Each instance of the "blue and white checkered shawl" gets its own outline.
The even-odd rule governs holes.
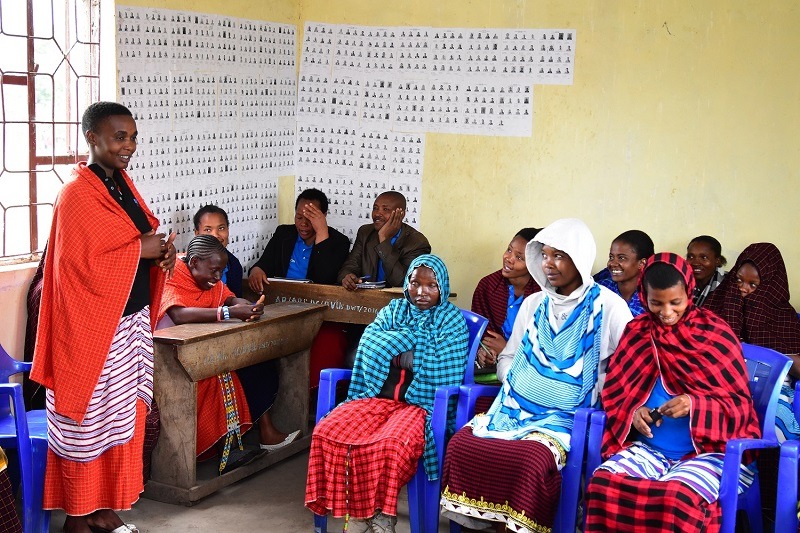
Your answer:
[[[400,353],[410,350],[414,351],[413,364],[414,378],[405,395],[406,402],[426,410],[424,465],[429,479],[434,480],[439,476],[431,423],[436,387],[460,385],[463,381],[468,351],[468,329],[459,308],[447,301],[450,291],[448,271],[441,259],[431,253],[416,258],[410,265],[404,282],[405,298],[393,300],[379,312],[375,320],[366,329],[360,341],[355,360],[353,374],[348,393],[348,400],[376,397],[387,378],[391,359]],[[408,291],[409,279],[413,270],[420,266],[425,266],[434,270],[440,291],[440,304],[422,312],[409,300]]]
[[[556,438],[568,451],[576,408],[590,406],[592,391],[597,380],[603,311],[599,298],[600,288],[596,283],[592,283],[559,331],[554,331],[548,316],[550,307],[548,295],[538,306],[519,346],[505,382],[488,412],[488,423],[475,428],[474,432],[477,436],[516,440],[524,437],[535,430]]]

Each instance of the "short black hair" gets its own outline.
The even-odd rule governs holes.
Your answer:
[[[654,244],[651,238],[644,231],[633,229],[624,232],[615,238],[613,242],[622,242],[628,244],[634,251],[636,253],[637,259],[646,259],[653,255],[654,255]]]
[[[519,237],[523,238],[527,242],[529,242],[535,238],[537,234],[541,231],[541,228],[528,227],[520,230],[515,234],[514,238]]]
[[[705,244],[709,246],[717,257],[720,259],[720,265],[724,267],[727,263],[727,259],[722,255],[722,250],[721,243],[715,238],[709,235],[701,235],[692,239],[687,246],[687,250],[690,245],[696,242]]]
[[[101,122],[111,116],[123,115],[126,116],[132,116],[131,112],[128,108],[121,104],[114,102],[101,101],[90,105],[84,112],[81,123],[84,136],[89,131],[95,131]]]
[[[686,288],[685,282],[680,272],[673,265],[663,262],[655,262],[644,271],[643,278],[643,283],[645,290],[649,289],[662,290],[668,289],[679,284]]]
[[[200,229],[200,223],[203,216],[207,214],[218,214],[222,215],[225,220],[226,225],[229,225],[229,221],[228,216],[225,210],[217,206],[209,204],[202,207],[194,214],[193,219],[194,228],[196,231]]]
[[[227,260],[227,251],[220,241],[214,236],[206,234],[201,234],[192,238],[188,246],[186,256],[182,259],[188,264],[194,256],[200,260],[204,260],[209,258],[214,255],[219,255]]]
[[[382,196],[386,196],[391,198],[395,200],[399,205],[399,207],[405,210],[407,206],[407,201],[404,195],[397,191],[393,191],[385,191],[378,195],[378,197]],[[377,202],[377,196],[376,199]]]
[[[296,210],[301,199],[304,199],[310,201],[317,201],[320,205],[320,209],[323,214],[327,214],[329,201],[325,193],[318,189],[314,188],[303,190],[297,197],[295,205]]]

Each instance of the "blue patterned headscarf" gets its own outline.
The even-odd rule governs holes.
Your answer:
[[[355,360],[353,374],[348,393],[348,400],[377,397],[388,376],[391,359],[402,352],[413,350],[413,380],[405,395],[405,402],[423,408],[427,413],[425,424],[425,447],[424,458],[426,472],[430,480],[438,477],[436,456],[430,419],[437,387],[459,385],[463,382],[468,350],[468,329],[459,308],[448,301],[450,293],[449,275],[443,261],[435,255],[428,254],[417,257],[409,266],[404,283],[405,298],[393,300],[377,314],[376,319],[366,329],[360,341]],[[427,310],[421,310],[412,303],[408,292],[409,280],[414,270],[423,266],[432,269],[436,277],[440,293],[440,303]]]

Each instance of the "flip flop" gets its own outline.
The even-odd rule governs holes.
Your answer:
[[[269,452],[275,451],[290,444],[296,440],[299,435],[300,437],[301,430],[296,430],[288,435],[282,442],[275,444],[260,444],[260,449]]]
[[[220,473],[221,476],[235,469],[250,463],[260,455],[260,450],[247,450],[231,449],[230,451],[228,460],[224,469]],[[127,533],[123,531],[122,533]]]
[[[103,528],[93,526],[89,526],[93,533],[139,533],[138,528],[134,524],[128,523],[122,523],[124,524],[112,530],[108,530]]]

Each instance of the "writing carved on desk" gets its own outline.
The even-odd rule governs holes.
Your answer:
[[[280,346],[286,343],[286,338],[279,338],[277,339],[271,339],[239,346],[235,347],[230,352],[219,352],[215,354],[209,354],[203,359],[203,363],[210,364],[235,358],[258,351]]]

